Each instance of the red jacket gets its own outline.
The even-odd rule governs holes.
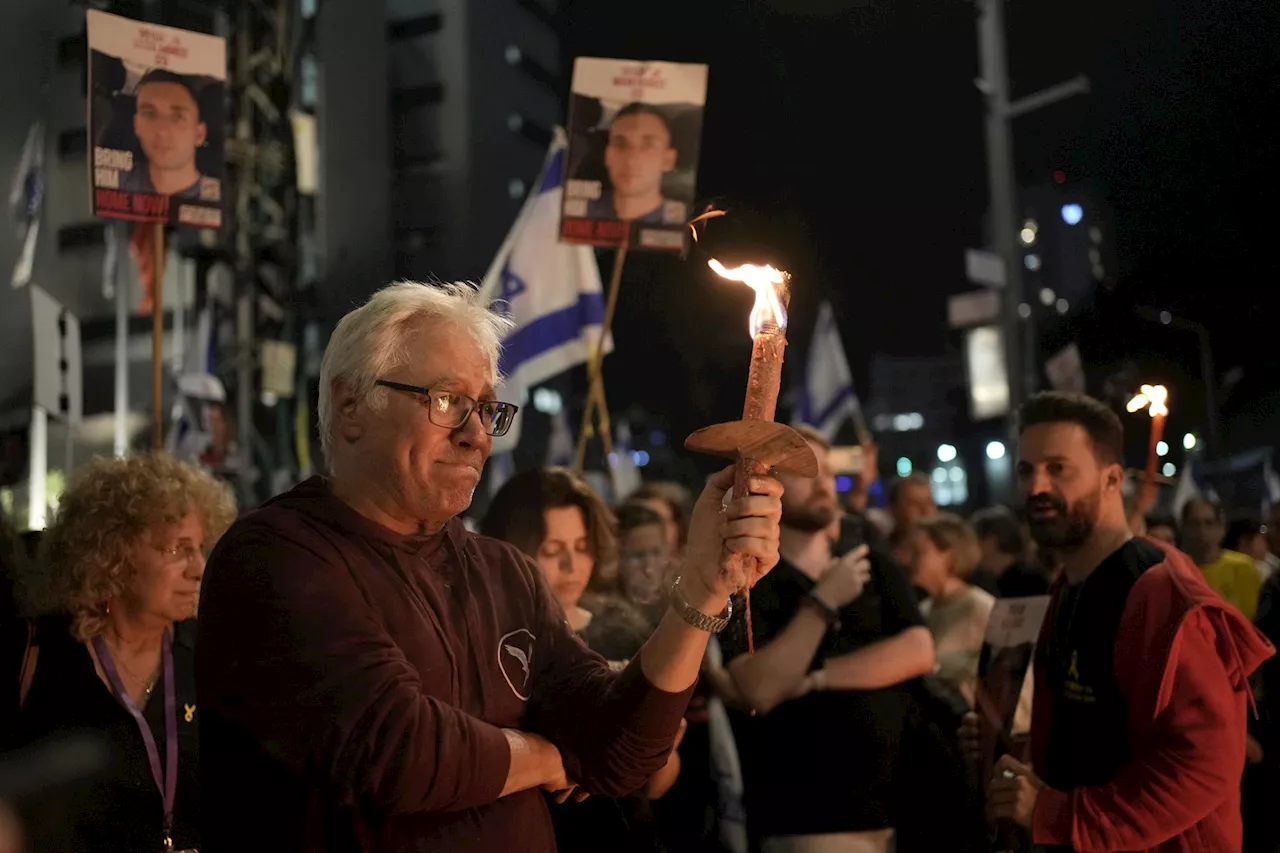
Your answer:
[[[1246,718],[1252,700],[1247,677],[1276,650],[1248,621],[1208,586],[1195,564],[1184,553],[1157,542],[1167,558],[1141,575],[1126,599],[1114,653],[1115,673],[1125,700],[1132,760],[1107,784],[1062,791],[1045,788],[1036,801],[1032,830],[1036,844],[1065,846],[1081,853],[1109,853],[1117,850],[1168,853],[1230,853],[1241,850],[1240,782],[1245,760]],[[1036,667],[1031,738],[1032,762],[1037,774],[1044,774],[1052,711],[1043,670]]]

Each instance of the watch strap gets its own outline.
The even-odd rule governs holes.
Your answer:
[[[725,610],[718,616],[712,616],[705,613],[690,604],[680,588],[682,577],[677,577],[670,588],[670,605],[684,621],[693,627],[716,635],[727,627],[733,611],[731,600],[727,602]]]

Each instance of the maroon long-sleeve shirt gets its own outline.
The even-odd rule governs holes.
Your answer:
[[[648,684],[636,662],[617,676],[575,637],[533,563],[507,544],[468,533],[456,518],[436,535],[404,537],[382,528],[334,497],[323,481],[315,477],[240,519],[223,538],[209,561],[200,610],[196,668],[203,800],[203,852],[300,851],[521,851],[549,853],[556,850],[545,798],[537,789],[499,799],[511,762],[503,727],[542,733],[560,747],[569,775],[591,793],[616,797],[636,789],[665,763],[690,693],[668,694]]]

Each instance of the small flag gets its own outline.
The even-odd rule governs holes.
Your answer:
[[[797,411],[798,422],[809,424],[817,429],[830,441],[834,441],[839,428],[848,419],[852,419],[864,441],[868,434],[846,355],[830,303],[824,301],[820,307],[807,359],[804,388],[801,394]]]
[[[629,425],[626,421],[620,421],[615,430],[614,452],[608,459],[612,481],[614,504],[621,503],[641,486],[642,480],[633,453],[632,445],[633,441]]]
[[[1274,470],[1271,457],[1269,454],[1264,464],[1264,486],[1263,495],[1262,518],[1268,518],[1272,508],[1280,504],[1280,478]]]
[[[44,180],[44,151],[45,131],[42,122],[36,122],[30,127],[17,168],[12,179],[9,200],[11,213],[17,225],[17,238],[22,246],[10,280],[14,289],[26,286],[31,280],[33,270],[45,189]]]
[[[567,410],[562,407],[551,419],[551,428],[546,457],[546,465],[568,467],[573,465],[576,451],[572,432],[569,425]]]

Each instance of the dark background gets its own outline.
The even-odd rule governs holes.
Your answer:
[[[566,71],[575,55],[709,62],[711,69],[698,198],[729,210],[686,261],[636,254],[628,263],[616,325],[617,352],[606,365],[611,407],[666,412],[676,438],[705,423],[738,416],[750,347],[746,327],[751,295],[705,271],[706,251],[729,260],[775,262],[794,274],[788,373],[797,379],[819,300],[833,302],[860,394],[867,396],[867,365],[872,353],[936,355],[959,346],[945,322],[946,296],[973,288],[964,278],[963,250],[982,246],[987,187],[974,8],[957,0],[652,1],[622,13],[612,4],[568,0],[561,5]],[[1134,361],[1144,381],[1166,379],[1172,392],[1170,435],[1204,426],[1196,337],[1136,319],[1134,306],[1153,305],[1209,326],[1219,375],[1243,366],[1243,377],[1221,403],[1228,449],[1272,439],[1273,396],[1280,386],[1270,363],[1277,298],[1275,179],[1280,4],[1259,0],[1126,0],[1122,3],[1010,0],[1007,8],[1009,68],[1014,99],[1085,72],[1094,91],[1014,121],[1015,153],[1022,186],[1048,184],[1055,169],[1098,188],[1115,217],[1113,284],[1074,314],[1067,337],[1078,341],[1098,394],[1101,374]]]

